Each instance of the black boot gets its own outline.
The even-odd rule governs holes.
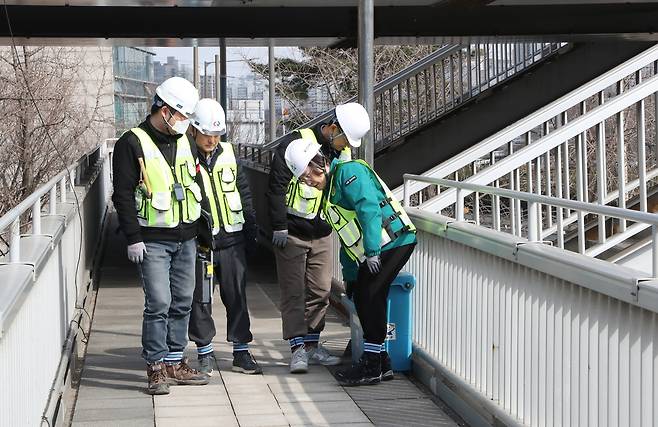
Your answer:
[[[346,370],[340,371],[336,373],[336,379],[341,386],[349,386],[372,385],[378,384],[381,380],[381,364],[380,355],[376,353],[364,352],[357,364]]]
[[[388,353],[384,351],[380,353],[382,381],[388,381],[394,379],[394,373],[393,371],[390,357]]]

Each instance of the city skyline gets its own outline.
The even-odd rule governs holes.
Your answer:
[[[252,73],[244,59],[255,59],[263,63],[267,63],[268,55],[268,47],[227,47],[227,72],[228,78],[239,77],[243,77]],[[149,49],[155,53],[153,61],[158,61],[162,63],[166,63],[169,56],[173,56],[178,60],[180,64],[192,66],[193,62],[193,47],[159,47]],[[199,63],[200,75],[204,74],[203,63],[212,61],[214,63],[214,56],[219,53],[219,47],[199,47]],[[301,57],[300,51],[296,48],[292,47],[275,47],[275,57],[297,58]],[[208,74],[214,74],[213,66],[208,65]]]

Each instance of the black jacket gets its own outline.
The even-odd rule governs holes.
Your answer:
[[[242,168],[241,160],[237,160],[237,178],[236,176],[238,190],[242,201],[243,213],[245,221],[242,232],[236,232],[228,233],[220,224],[220,231],[214,238],[215,248],[220,249],[229,247],[245,241],[250,244],[254,243],[256,236],[256,229],[255,212],[253,207],[252,196],[247,177]],[[199,159],[200,167],[204,168],[208,171],[212,171],[217,159],[223,150],[222,146],[218,145],[217,149],[212,153],[210,158],[207,159],[199,152]],[[211,187],[205,191],[213,191]],[[208,199],[207,198],[204,192],[204,199]]]
[[[115,144],[113,155],[113,181],[114,191],[112,197],[118,216],[119,226],[127,238],[128,245],[141,241],[185,241],[197,236],[197,222],[191,224],[181,223],[174,228],[141,227],[138,222],[134,192],[139,182],[140,172],[138,158],[144,156],[139,140],[133,132],[127,130]],[[150,136],[169,164],[173,164],[175,161],[177,136],[173,136],[160,132],[151,125],[148,117],[138,127],[142,129]],[[193,157],[198,158],[196,144],[188,136]],[[197,174],[197,181],[203,192],[203,184],[201,176]],[[202,204],[202,208],[208,210],[208,204],[206,199]]]
[[[314,239],[324,237],[332,232],[331,226],[317,215],[311,220],[288,214],[285,201],[288,184],[293,176],[285,162],[285,151],[290,142],[301,137],[299,132],[295,131],[285,137],[275,150],[271,166],[267,196],[269,206],[271,227],[273,231],[286,230],[293,236],[305,239]],[[331,147],[330,143],[322,134],[320,130],[324,124],[319,124],[312,128],[317,140],[322,146],[323,153],[330,159],[338,157],[339,153]]]

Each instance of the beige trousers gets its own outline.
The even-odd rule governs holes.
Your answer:
[[[274,247],[276,260],[278,280],[281,292],[280,305],[283,327],[283,338],[288,339],[304,336],[308,333],[320,333],[324,328],[326,311],[329,304],[329,296],[331,288],[331,235],[323,238],[312,240],[305,240],[289,235],[285,248]]]

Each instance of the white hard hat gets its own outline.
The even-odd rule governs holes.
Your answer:
[[[226,134],[226,126],[224,110],[216,100],[208,98],[203,98],[197,103],[194,112],[194,116],[191,122],[193,126],[203,134],[217,136]]]
[[[370,129],[370,119],[368,114],[364,107],[358,103],[353,102],[336,106],[335,110],[338,123],[343,131],[349,143],[353,147],[359,147],[361,144],[361,139]]]
[[[285,161],[288,167],[295,177],[299,178],[303,174],[310,162],[318,153],[321,147],[321,145],[316,142],[309,139],[300,138],[292,141],[287,147],[285,153]]]
[[[156,89],[156,95],[165,103],[172,108],[183,114],[185,117],[189,118],[193,115],[196,104],[199,99],[198,90],[186,79],[179,77],[171,77],[160,84]]]

